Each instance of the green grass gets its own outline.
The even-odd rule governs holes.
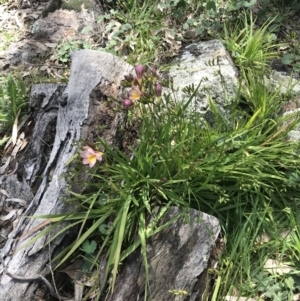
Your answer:
[[[117,7],[111,10],[104,16],[99,16],[99,22],[106,22],[105,33],[108,39],[105,50],[126,58],[129,63],[133,64],[154,62],[158,56],[158,52],[162,44],[161,33],[164,29],[163,20],[163,15],[158,11],[156,7],[159,1],[153,1],[155,2],[133,0],[126,2],[117,1]]]
[[[270,28],[274,21],[274,19],[267,21],[255,30],[255,22],[251,13],[248,12],[244,14],[243,18],[233,26],[229,24],[229,30],[225,23],[225,27],[223,38],[224,44],[234,60],[236,66],[244,72],[250,72],[254,74],[258,72],[261,73],[262,69],[266,69],[266,62],[270,61],[278,56],[277,50],[280,45],[276,42],[277,36],[272,32],[276,29],[274,27]]]
[[[0,78],[0,134],[4,132],[12,127],[16,128],[19,120],[26,114],[27,104],[27,90],[24,83],[22,79],[15,77],[9,76]],[[6,141],[6,137],[0,139],[0,146]]]
[[[240,84],[237,99],[226,121],[212,102],[216,125],[213,129],[199,115],[185,110],[185,104],[175,102],[169,94],[160,105],[154,105],[149,112],[142,103],[129,111],[128,122],[132,122],[139,130],[138,147],[131,147],[131,158],[122,151],[111,149],[100,137],[95,146],[105,152],[105,162],[88,171],[92,180],[86,184],[84,193],[80,195],[71,192],[78,211],[56,216],[45,216],[54,222],[71,221],[67,228],[60,230],[57,235],[73,226],[80,226],[77,240],[56,257],[56,261],[61,265],[73,256],[84,257],[84,270],[98,274],[103,259],[108,263],[104,278],[111,281],[109,289],[113,290],[120,263],[136,249],[140,247],[147,273],[146,240],[169,224],[160,225],[159,221],[170,206],[178,206],[184,209],[192,207],[213,215],[219,219],[225,244],[219,262],[219,267],[209,271],[215,281],[209,289],[210,300],[218,301],[229,295],[249,297],[259,300],[289,301],[300,289],[298,272],[300,255],[299,225],[300,211],[299,206],[300,192],[299,143],[287,140],[287,132],[297,124],[292,116],[284,118],[278,117],[281,103],[288,97],[266,87],[263,76],[269,71],[268,62],[278,55],[278,34],[281,22],[287,21],[289,10],[280,6],[276,1],[265,1],[262,9],[273,8],[257,15],[259,24],[247,6],[256,1],[219,1],[220,6],[213,1],[175,1],[155,2],[131,0],[116,2],[99,22],[106,22],[106,34],[110,37],[106,50],[125,58],[131,64],[161,62],[172,53],[175,41],[185,42],[181,38],[186,30],[194,30],[201,38],[220,37],[230,52],[240,72]],[[12,111],[10,122],[14,120],[20,106],[16,97],[5,97],[13,101],[6,103],[6,111],[0,110],[6,120]],[[269,258],[291,267],[291,272],[284,274],[266,269],[265,264]],[[106,287],[94,286],[89,293],[95,292],[99,298],[104,296]],[[149,223],[149,215],[158,205],[160,209],[157,218]],[[78,162],[72,171],[74,175],[87,169]],[[36,236],[36,239],[54,228],[55,224]],[[165,39],[165,32],[171,30],[173,39]],[[282,9],[281,19],[275,14]],[[190,100],[194,96],[191,90]],[[62,54],[67,57],[67,50]]]

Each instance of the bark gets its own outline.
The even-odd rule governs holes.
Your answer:
[[[70,77],[67,87],[59,84],[48,84],[34,85],[31,90],[30,105],[31,111],[20,130],[19,141],[14,147],[7,149],[4,163],[0,170],[1,199],[2,213],[14,210],[18,217],[15,223],[7,222],[1,226],[4,230],[2,237],[0,275],[0,301],[32,301],[38,298],[35,294],[40,281],[23,281],[11,278],[8,274],[18,275],[28,278],[35,278],[36,274],[46,275],[50,273],[47,266],[53,254],[58,251],[63,249],[69,242],[70,233],[65,233],[48,246],[44,248],[49,239],[48,235],[22,249],[18,249],[33,236],[21,238],[41,223],[41,220],[30,219],[26,218],[33,215],[52,214],[68,212],[73,207],[61,200],[68,195],[66,173],[68,169],[68,162],[78,150],[78,141],[94,141],[100,134],[109,145],[117,147],[122,143],[120,131],[125,119],[124,113],[115,113],[112,102],[107,101],[108,96],[118,97],[120,82],[124,75],[132,72],[132,67],[123,61],[107,53],[88,50],[82,50],[72,54],[72,64]],[[77,187],[79,193],[82,187]],[[7,265],[7,272],[3,267]],[[25,207],[25,212],[20,214]]]

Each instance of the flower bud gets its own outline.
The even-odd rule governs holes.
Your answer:
[[[152,74],[154,78],[158,78],[158,75],[156,69],[153,67],[150,68]]]
[[[155,89],[155,93],[157,98],[160,99],[162,94],[162,85],[159,83],[157,83]]]
[[[127,109],[134,105],[134,102],[132,100],[128,99],[124,99],[122,103],[124,109]]]
[[[133,84],[134,80],[134,79],[133,75],[129,74],[131,75],[124,75],[124,78],[128,83]]]
[[[135,67],[135,71],[138,79],[142,78],[145,71],[145,67],[142,65],[136,65]]]
[[[136,65],[135,68],[136,75],[136,79],[138,83],[139,86],[141,87],[143,79],[143,75],[145,71],[145,67],[142,65]]]

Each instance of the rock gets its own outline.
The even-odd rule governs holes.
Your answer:
[[[86,41],[92,34],[94,29],[99,31],[99,27],[96,23],[96,18],[94,14],[85,10],[78,12],[64,9],[60,9],[50,13],[49,13],[47,17],[38,19],[33,23],[30,34],[23,40],[11,43],[2,58],[0,54],[0,68],[5,69],[8,74],[11,70],[7,66],[19,66],[20,64],[29,65],[39,64],[42,56],[46,57],[49,53],[53,52],[54,47],[57,46],[60,41],[64,42],[69,41],[70,49],[65,51],[67,56],[69,50],[79,50],[80,44],[79,42],[72,44],[72,41]],[[84,27],[88,26],[92,29],[88,35],[81,32]]]
[[[61,40],[71,40],[74,38],[79,39],[78,34],[79,28],[81,25],[82,19],[81,21],[80,13],[73,11],[63,10],[61,9],[51,13],[46,17],[38,20],[33,24],[31,32],[37,37],[42,37],[46,39],[50,42],[57,42]]]
[[[189,109],[205,114],[209,111],[210,105],[209,100],[213,101],[222,112],[226,112],[236,97],[238,82],[238,73],[230,57],[220,40],[211,40],[209,41],[202,41],[196,44],[192,44],[184,48],[181,55],[172,65],[167,76],[173,80],[174,87],[180,89],[176,94],[176,98],[184,103],[189,99],[186,93],[181,92],[183,88],[189,85],[194,85],[195,89],[201,81],[197,95],[189,105]]]
[[[268,86],[273,90],[278,90],[282,93],[285,94],[289,94],[293,96],[297,96],[300,95],[300,84],[299,79],[292,77],[294,76],[289,76],[287,72],[283,72],[273,71],[270,75],[269,77],[265,77],[265,81]]]
[[[28,40],[24,41],[12,42],[7,50],[7,55],[5,59],[3,60],[2,64],[8,66],[16,66],[22,63],[29,64],[35,64],[39,63],[39,56],[43,54],[45,52],[32,40]],[[9,71],[8,69],[7,72]]]
[[[300,96],[299,96],[283,104],[281,112],[282,116],[288,118],[286,122],[284,122],[284,125],[288,125],[290,122],[294,122],[297,118],[299,121],[300,107]],[[294,141],[300,141],[300,124],[296,125],[291,131],[290,130],[287,136],[288,139]]]
[[[206,281],[200,278],[202,274],[208,266],[211,251],[220,232],[220,228],[218,220],[214,217],[193,209],[189,209],[182,217],[165,229],[149,239],[147,242],[147,247],[150,284],[147,301],[183,300],[183,294],[185,301],[201,300],[201,295],[205,290]],[[107,301],[144,300],[145,278],[145,272],[141,255],[137,252],[129,257],[123,264],[123,269],[117,279],[116,286],[113,294],[108,297]],[[172,206],[163,218],[164,222],[168,221],[180,213],[182,209]],[[176,295],[175,291],[182,291],[182,295]]]
[[[283,123],[285,126],[299,118],[300,110],[300,84],[299,79],[294,78],[291,73],[289,76],[287,72],[272,71],[269,78],[265,77],[266,84],[273,90],[276,90],[283,94],[286,94],[292,97],[289,101],[283,103],[279,115],[284,117],[288,117],[287,121]],[[292,141],[300,141],[300,125],[297,126],[287,134],[287,138]]]

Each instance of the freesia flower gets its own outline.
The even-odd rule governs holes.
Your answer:
[[[157,97],[160,98],[162,93],[162,85],[159,83],[157,83],[155,88],[155,92]]]
[[[132,88],[129,92],[129,99],[133,101],[134,102],[140,99],[142,94],[142,93],[138,86],[132,86]]]
[[[124,99],[122,103],[124,109],[127,109],[134,105],[134,102],[130,99]]]
[[[143,75],[145,71],[145,67],[142,65],[136,65],[135,68],[136,75],[139,86],[141,86],[142,82]]]
[[[158,78],[158,75],[156,69],[153,67],[150,68],[152,74],[154,78]]]
[[[85,146],[83,147],[84,151],[82,151],[80,155],[83,159],[83,161],[82,161],[84,165],[89,165],[89,167],[93,167],[98,159],[98,161],[103,161],[103,153],[98,151],[93,150],[92,148],[88,146]]]

